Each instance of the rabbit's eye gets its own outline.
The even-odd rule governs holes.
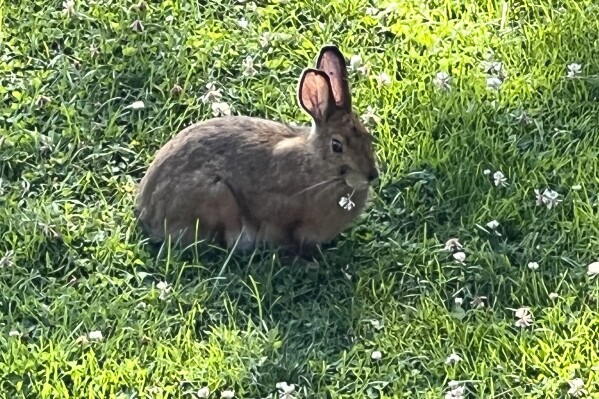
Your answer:
[[[342,153],[343,151],[343,147],[340,141],[336,139],[332,139],[332,144],[331,142],[333,152],[338,153]]]

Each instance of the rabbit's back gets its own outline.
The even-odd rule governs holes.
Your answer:
[[[302,140],[303,132],[279,123],[258,118],[238,116],[208,120],[185,128],[160,150],[140,183],[136,203],[136,214],[154,241],[164,240],[165,233],[172,233],[189,227],[190,222],[199,219],[208,235],[220,241],[227,242],[244,227],[253,234],[258,234],[257,230],[264,230],[261,234],[269,235],[285,233],[273,231],[274,226],[268,227],[267,221],[271,216],[277,219],[294,212],[294,204],[285,196],[298,185],[297,192],[308,184],[309,164],[302,161],[303,157],[294,142]],[[288,141],[294,150],[286,153],[285,145]],[[188,242],[194,238],[186,236],[182,240]]]

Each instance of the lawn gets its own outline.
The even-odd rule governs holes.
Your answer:
[[[599,267],[599,164],[599,2],[595,0],[498,1],[436,0],[371,4],[365,1],[150,1],[146,3],[104,0],[75,1],[7,0],[1,3],[0,132],[0,398],[222,398],[297,398],[564,398],[582,395],[599,399]],[[317,255],[317,263],[291,262],[276,250],[233,255],[204,243],[195,254],[150,245],[132,217],[135,188],[159,148],[187,124],[230,112],[301,124],[310,122],[295,100],[300,70],[313,64],[322,44],[337,43],[348,60],[355,109],[373,134],[382,174],[365,215]]]

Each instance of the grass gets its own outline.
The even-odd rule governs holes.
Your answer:
[[[401,1],[388,13],[368,12],[366,1],[324,2],[291,1],[245,2],[153,1],[144,9],[129,1],[76,1],[74,16],[63,15],[61,1],[14,1],[1,3],[0,140],[0,398],[190,398],[204,385],[219,399],[222,390],[233,389],[237,398],[277,397],[277,382],[296,383],[296,398],[440,398],[449,392],[450,380],[464,386],[466,398],[565,398],[572,378],[582,378],[590,397],[599,398],[599,284],[587,275],[587,265],[599,257],[599,2],[590,0],[506,1]],[[158,149],[183,126],[212,116],[211,106],[200,101],[208,83],[215,82],[234,113],[309,123],[296,103],[295,90],[301,68],[313,64],[320,45],[335,41],[348,58],[358,53],[371,70],[350,73],[356,111],[364,114],[369,105],[381,119],[370,124],[383,174],[366,215],[320,255],[317,269],[283,262],[275,250],[243,256],[204,246],[204,252],[191,257],[168,248],[161,255],[145,241],[132,216],[134,189]],[[490,49],[507,70],[507,78],[497,91],[487,89],[487,76],[480,65]],[[562,200],[554,209],[536,205],[534,189],[558,191]],[[529,306],[535,321],[529,328],[515,327],[514,309]],[[465,263],[460,265],[443,246],[454,236],[464,245]],[[432,79],[442,70],[451,76],[451,91],[438,90]],[[242,62],[251,54],[257,75],[244,77]],[[491,175],[502,170],[510,185],[497,188]],[[567,64],[581,63],[581,74],[567,79]],[[104,338],[86,343],[78,338],[99,330]],[[383,71],[391,77],[391,84],[382,86],[376,78]],[[444,362],[453,351],[464,359],[453,365]],[[139,18],[144,30],[137,32],[130,27]],[[497,219],[497,235],[485,225]],[[126,108],[141,99],[145,109]],[[383,354],[378,362],[370,358],[376,349]],[[267,47],[261,47],[267,31],[272,33]],[[529,270],[528,262],[539,262],[539,270]],[[242,17],[249,23],[245,30],[237,24]],[[471,303],[483,296],[483,308]],[[519,121],[523,111],[531,123]]]

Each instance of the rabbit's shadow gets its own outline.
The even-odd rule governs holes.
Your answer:
[[[196,251],[166,250],[158,244],[151,244],[148,248],[153,256],[169,254],[177,265],[170,273],[178,275],[180,285],[186,287],[188,297],[202,297],[202,313],[194,324],[195,340],[206,340],[205,332],[216,324],[231,324],[242,330],[252,328],[276,332],[277,340],[283,343],[278,355],[263,366],[274,384],[280,381],[304,378],[312,356],[305,348],[312,348],[326,354],[327,361],[337,362],[339,353],[352,348],[355,327],[361,322],[361,300],[357,298],[355,283],[345,266],[351,261],[353,244],[344,239],[346,245],[329,244],[320,248],[313,261],[298,257],[279,249],[262,248],[250,253],[230,253],[220,248],[206,244]]]

